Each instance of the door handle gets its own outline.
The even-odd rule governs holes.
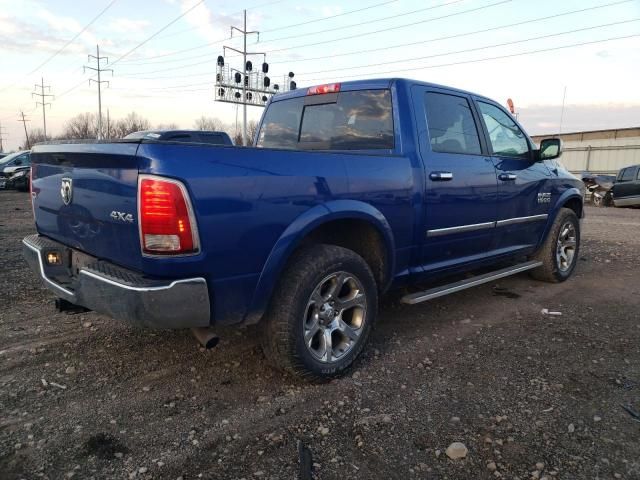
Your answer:
[[[438,171],[436,172],[432,172],[429,174],[429,178],[434,181],[448,181],[453,179],[453,174],[450,172]]]
[[[516,180],[517,176],[516,174],[508,173],[502,173],[500,174],[499,174],[498,178],[503,181],[511,181]]]

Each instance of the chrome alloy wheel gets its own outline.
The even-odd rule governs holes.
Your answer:
[[[577,248],[577,235],[575,225],[571,222],[567,222],[561,227],[557,242],[556,257],[557,264],[560,271],[565,272],[571,268]]]
[[[366,296],[361,282],[354,276],[346,272],[340,271],[327,276],[316,286],[308,302],[304,320],[304,342],[310,353],[319,361],[325,363],[335,362],[348,354],[357,343],[360,336],[364,329],[366,318]]]

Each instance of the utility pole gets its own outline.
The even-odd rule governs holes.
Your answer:
[[[564,114],[566,95],[567,87],[565,86],[564,88],[563,95],[561,111],[558,136],[559,135],[561,135],[562,131],[562,127]]]
[[[88,62],[91,62],[91,58],[95,59],[97,67],[85,66],[84,65],[83,69],[89,69],[97,72],[98,81],[89,78],[89,83],[91,86],[91,80],[98,84],[98,105],[99,109],[98,122],[98,132],[97,137],[99,140],[103,138],[102,131],[102,113],[101,90],[101,84],[105,83],[109,86],[109,82],[101,80],[101,73],[109,71],[113,74],[113,69],[108,69],[102,68],[101,64],[101,60],[105,60],[105,63],[108,64],[108,57],[101,57],[99,51],[99,47],[100,46],[96,45],[96,55],[88,55]]]
[[[36,108],[38,105],[42,105],[43,123],[43,128],[45,140],[47,139],[46,116],[46,106],[51,107],[51,103],[46,101],[47,97],[55,97],[51,94],[45,94],[45,87],[50,92],[50,86],[45,86],[43,78],[41,78],[41,85],[36,84],[34,87],[36,89],[40,88],[40,93],[32,92],[32,97],[40,97],[40,101],[36,101]]]
[[[233,36],[234,29],[243,35],[243,50],[241,51],[231,47],[224,46],[223,51],[227,49],[231,50],[243,55],[243,66],[242,89],[243,117],[243,121],[242,138],[243,146],[247,146],[247,67],[247,55],[265,55],[264,53],[254,52],[247,52],[247,35],[254,34],[258,35],[259,40],[259,31],[247,31],[247,17],[246,10],[244,10],[243,19],[243,29],[240,29],[234,26],[231,26],[231,36]]]
[[[25,135],[26,137],[26,145],[27,149],[30,149],[31,145],[30,144],[27,130],[26,126],[26,122],[32,121],[30,120],[25,118],[25,115],[23,111],[20,112],[21,115],[21,119],[17,120],[23,123]]]
[[[3,127],[2,126],[0,121],[0,153],[4,152],[3,151],[3,142],[5,138],[6,133],[6,129]]]

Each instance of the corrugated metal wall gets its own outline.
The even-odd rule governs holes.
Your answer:
[[[635,164],[640,164],[640,128],[612,130],[589,132],[582,132],[563,134],[558,136],[563,139],[563,154],[560,160],[571,172],[582,172],[587,171],[595,173],[605,173],[614,174],[624,167]],[[542,138],[556,137],[559,135],[543,135],[531,137],[537,144]]]

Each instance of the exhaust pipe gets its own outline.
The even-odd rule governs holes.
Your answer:
[[[205,327],[196,327],[191,329],[192,334],[196,339],[205,349],[209,350],[214,348],[219,342],[219,337],[215,334],[211,328]]]
[[[85,313],[91,311],[91,310],[85,307],[78,305],[72,303],[66,300],[58,297],[55,301],[55,307],[58,312],[64,312],[67,314],[74,314]]]

